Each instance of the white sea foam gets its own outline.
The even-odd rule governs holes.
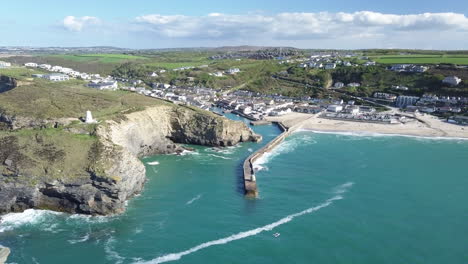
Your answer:
[[[177,155],[181,156],[192,155],[199,155],[199,153],[198,152],[184,149],[182,152],[177,154]]]
[[[6,231],[12,230],[19,227],[29,225],[43,224],[47,225],[42,228],[47,229],[53,230],[52,225],[49,221],[46,221],[48,217],[60,215],[61,213],[54,212],[50,211],[30,209],[28,209],[21,213],[10,213],[5,215],[1,217],[0,229],[0,233]]]
[[[306,145],[316,144],[317,143],[314,139],[313,134],[305,134],[305,135],[293,137],[284,141],[274,148],[269,152],[267,152],[259,158],[253,163],[254,168],[256,171],[263,170],[268,170],[267,164],[280,154],[286,154],[294,151],[298,147]]]
[[[69,216],[67,219],[67,221],[74,221],[78,220],[79,222],[96,223],[105,223],[110,221],[114,219],[114,217],[112,216],[95,216],[85,215],[76,214]]]
[[[78,239],[73,240],[69,240],[67,241],[71,244],[81,243],[86,241],[89,240],[90,236],[89,233],[84,236]]]
[[[154,165],[158,165],[161,164],[157,161],[152,161],[154,162],[149,162],[146,164],[154,166]]]
[[[200,194],[196,196],[187,202],[186,205],[189,205],[198,200],[203,196]]]
[[[134,264],[155,264],[179,260],[184,256],[191,254],[203,249],[213,246],[226,244],[234,241],[257,235],[261,233],[266,231],[270,231],[277,227],[287,223],[298,217],[315,212],[321,209],[329,206],[335,201],[343,199],[342,195],[337,195],[316,206],[307,209],[297,213],[289,215],[277,221],[267,225],[254,229],[248,231],[242,232],[226,237],[219,239],[206,242],[189,249],[181,252],[164,255],[149,261],[138,261]],[[351,183],[347,183],[337,187],[345,192],[354,184]]]
[[[214,154],[208,154],[206,155],[210,156],[223,159],[228,160],[232,159],[230,158]]]
[[[249,153],[250,152],[253,152],[253,149],[252,148],[248,148]]]
[[[107,255],[106,256],[107,259],[113,263],[118,264],[120,264],[124,262],[125,258],[119,255],[114,249],[115,239],[112,237],[108,239],[105,244],[104,249]]]
[[[342,194],[346,192],[350,188],[354,185],[354,182],[348,182],[339,186],[335,187],[333,193],[336,194]]]

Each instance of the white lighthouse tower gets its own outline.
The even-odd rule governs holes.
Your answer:
[[[96,123],[96,120],[93,119],[91,111],[87,110],[89,111],[86,111],[86,114],[85,123],[90,124]]]

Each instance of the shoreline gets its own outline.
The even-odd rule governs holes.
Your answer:
[[[318,114],[291,113],[283,116],[267,117],[265,121],[251,122],[252,125],[261,125],[265,123],[272,123],[278,125],[283,132],[263,147],[252,154],[243,162],[243,172],[245,195],[254,198],[258,196],[258,191],[253,163],[267,153],[271,151],[291,134],[302,131],[306,131],[314,133],[331,134],[354,136],[393,137],[402,137],[419,138],[433,140],[468,140],[468,127],[460,126],[443,122],[431,116],[423,115],[416,115],[408,123],[396,124],[385,124],[366,122],[358,122],[320,118]]]
[[[353,131],[331,130],[321,130],[315,129],[302,128],[293,132],[308,132],[320,134],[326,134],[343,135],[347,136],[368,137],[400,137],[415,138],[433,140],[468,140],[468,137],[454,137],[432,136],[425,136],[405,134],[389,133],[385,133],[366,131]]]
[[[415,115],[413,120],[404,124],[383,124],[337,120],[321,118],[316,115],[297,113],[292,113],[278,117],[267,117],[267,121],[281,122],[287,127],[298,127],[303,130],[338,134],[341,133],[348,133],[358,135],[381,135],[392,136],[415,137],[433,139],[441,139],[468,140],[468,127],[446,123],[434,117],[426,115]]]

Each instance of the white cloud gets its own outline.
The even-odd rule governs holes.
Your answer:
[[[85,27],[92,25],[100,24],[100,20],[98,18],[90,16],[76,17],[72,16],[68,16],[63,19],[63,27],[69,31],[78,32],[82,31]]]
[[[464,14],[450,13],[429,13],[404,15],[386,14],[368,11],[362,11],[353,13],[331,13],[327,12],[313,13],[282,13],[275,15],[232,15],[217,13],[212,13],[205,16],[196,16],[174,15],[169,16],[153,14],[136,17],[136,22],[141,26],[141,30],[145,30],[162,37],[171,38],[212,39],[218,40],[235,39],[243,39],[252,40],[257,39],[284,40],[313,40],[318,39],[341,38],[345,36],[372,37],[389,37],[402,32],[445,32],[450,31],[468,33],[468,19]]]

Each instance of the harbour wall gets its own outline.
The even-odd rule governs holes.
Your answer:
[[[258,196],[258,190],[257,185],[254,168],[253,164],[257,160],[262,157],[265,153],[269,152],[282,142],[288,136],[293,132],[294,128],[288,128],[280,122],[274,122],[283,132],[263,147],[252,154],[244,161],[243,166],[243,174],[245,191],[245,195],[248,197],[254,198]]]

